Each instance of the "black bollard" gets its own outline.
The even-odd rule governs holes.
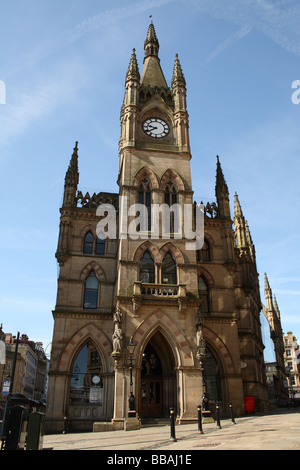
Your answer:
[[[220,418],[220,413],[219,406],[220,405],[216,404],[216,412],[217,422],[217,426],[220,430],[221,429]]]
[[[199,433],[203,434],[202,423],[202,418],[201,405],[199,405],[197,406],[198,414],[198,433]]]
[[[233,408],[231,403],[229,404],[231,416],[231,420],[235,425],[236,423],[234,417]]]
[[[172,406],[170,409],[170,441],[175,442],[177,441],[175,434],[175,410]]]
[[[63,434],[66,434],[68,429],[67,422],[67,418],[68,417],[64,416],[64,425]]]

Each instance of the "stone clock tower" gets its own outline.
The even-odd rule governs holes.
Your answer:
[[[188,283],[189,294],[196,299],[198,294],[196,252],[185,253],[186,239],[177,239],[170,218],[170,234],[168,239],[162,236],[161,218],[157,240],[151,238],[151,223],[154,218],[151,206],[193,204],[190,165],[189,127],[186,103],[186,84],[179,61],[176,55],[171,90],[167,84],[158,58],[159,44],[152,21],[144,45],[145,53],[142,76],[140,77],[135,51],[133,51],[126,77],[124,102],[121,111],[121,134],[119,148],[119,174],[118,181],[121,197],[126,197],[128,207],[138,203],[144,204],[148,212],[146,219],[142,220],[138,239],[128,236],[119,240],[117,289],[116,302],[122,314],[122,326],[127,342],[131,336],[136,346],[134,354],[135,375],[133,384],[136,396],[136,405],[142,418],[167,416],[170,406],[177,406],[179,382],[184,383],[190,390],[191,401],[185,399],[178,410],[181,417],[195,415],[195,402],[199,397],[201,383],[200,369],[195,370],[193,354],[186,336],[187,331],[191,338],[195,337],[195,318],[198,301],[191,301],[191,308],[187,304],[186,287]],[[115,373],[116,394],[121,391],[123,380],[123,363],[118,362]],[[122,401],[115,408],[114,420],[122,418]],[[151,355],[158,363],[152,370],[148,363]]]
[[[133,49],[125,81],[125,93],[120,116],[120,128],[118,181],[119,191],[115,193],[83,194],[79,191],[78,146],[76,142],[66,176],[58,245],[56,256],[60,266],[51,358],[47,412],[47,427],[50,432],[61,430],[67,425],[72,429],[86,429],[123,428],[128,416],[136,416],[141,422],[169,416],[170,407],[174,407],[178,422],[197,419],[197,406],[201,401],[204,392],[208,394],[213,411],[216,402],[222,402],[223,417],[229,414],[229,403],[233,404],[236,414],[244,414],[244,396],[255,396],[257,409],[268,407],[259,316],[261,307],[254,245],[237,196],[235,200],[233,221],[231,217],[228,189],[218,156],[216,172],[216,201],[203,204],[204,233],[203,244],[197,249],[190,250],[184,231],[178,221],[178,214],[183,214],[182,222],[185,228],[187,219],[183,207],[197,208],[194,203],[190,163],[191,157],[185,80],[177,54],[169,88],[160,65],[159,44],[152,21],[144,45],[143,71],[140,75],[136,54]],[[114,207],[119,221],[117,236],[101,237],[97,207],[105,203]],[[162,211],[153,211],[156,207],[169,209],[167,219]],[[205,344],[205,360],[200,355],[203,340]]]

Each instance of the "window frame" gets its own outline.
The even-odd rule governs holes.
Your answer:
[[[90,229],[85,235],[83,241],[83,254],[89,255],[93,254],[94,250],[94,236]],[[92,239],[91,241],[87,241],[87,239],[89,236],[93,238]],[[87,251],[86,248],[88,245],[91,249],[91,251]]]
[[[210,305],[210,290],[209,285],[205,278],[201,275],[198,278],[198,293],[199,299],[201,299],[205,298],[206,302],[205,310],[203,310],[203,302],[201,302],[200,307],[202,313],[210,313],[211,310]],[[203,290],[200,291],[199,286],[200,280],[202,280],[204,285],[205,285],[205,291]]]
[[[170,208],[175,205],[175,207],[178,203],[178,191],[175,183],[171,180],[169,180],[166,184],[164,190],[164,203]],[[174,211],[170,211],[170,234],[174,234],[175,230],[175,216]]]
[[[152,213],[151,215],[152,195],[152,189],[150,183],[145,177],[140,183],[138,187],[138,204],[140,204],[144,206],[147,212],[147,219],[143,221],[143,226],[139,225],[139,229],[136,231],[142,232],[147,231],[151,231]]]
[[[205,238],[204,237],[204,242],[202,248],[196,251],[197,262],[211,262],[212,257],[211,248],[210,242]],[[204,249],[204,247],[206,244],[206,249]]]
[[[92,309],[94,310],[98,308],[99,290],[99,281],[96,274],[94,270],[92,269],[89,273],[89,274],[86,278],[84,283],[83,302],[83,308],[86,309]],[[87,283],[90,278],[91,278],[92,274],[93,272],[95,278],[97,281],[97,288],[87,287]],[[93,306],[86,306],[87,303],[88,305],[87,299],[88,301],[87,295],[94,293],[96,296],[96,298],[92,305]]]
[[[173,257],[171,252],[169,250],[165,255],[162,263],[161,270],[161,280],[162,284],[178,285],[178,281],[177,264]],[[171,258],[174,271],[173,275],[172,273],[164,272],[164,266],[166,266],[166,261],[169,256]],[[170,275],[175,277],[175,282],[164,282],[164,273],[167,277]]]
[[[155,264],[150,252],[148,251],[150,250],[146,250],[143,255],[143,256],[140,261],[139,268],[139,281],[146,284],[148,283],[155,284],[156,282]],[[151,274],[153,275],[152,279],[154,280],[144,281],[142,278],[142,273],[141,266],[142,268],[142,263],[144,259],[147,254],[148,254],[151,261],[151,266],[153,266],[153,272],[150,272],[150,280],[151,278]],[[149,271],[145,271],[144,270],[145,275],[148,272],[149,274]]]
[[[106,251],[106,238],[102,239],[97,236],[96,239],[95,250],[95,254],[101,256],[105,255]],[[103,252],[99,253],[98,251],[97,253],[97,248],[98,248],[101,247]]]

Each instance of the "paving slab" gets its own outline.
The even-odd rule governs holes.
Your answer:
[[[221,420],[221,430],[217,426],[215,422],[203,425],[203,434],[198,433],[197,423],[177,425],[175,427],[176,442],[170,441],[170,425],[141,427],[141,429],[128,431],[120,430],[114,431],[44,435],[43,450],[89,450],[106,451],[106,456],[112,455],[114,459],[123,451],[147,451],[151,453],[161,453],[165,452],[177,454],[181,452],[207,450],[300,450],[300,409],[286,410],[279,409],[266,414],[256,414],[235,419],[236,425],[229,419]]]

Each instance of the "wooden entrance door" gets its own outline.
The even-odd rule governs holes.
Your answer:
[[[148,418],[156,418],[161,417],[163,412],[162,401],[162,379],[154,377],[142,377],[141,385],[140,402],[140,413],[141,417]]]

